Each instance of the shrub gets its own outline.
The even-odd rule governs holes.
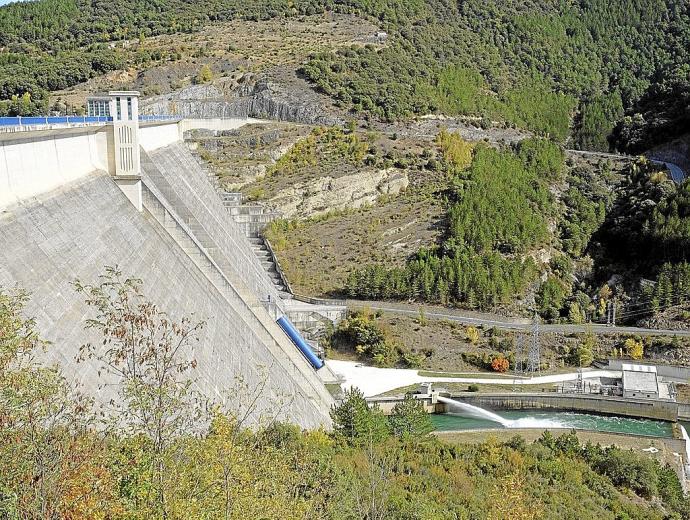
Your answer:
[[[478,329],[474,326],[470,326],[466,328],[466,336],[469,341],[475,346],[478,342],[480,338],[480,334]]]
[[[644,355],[644,346],[641,340],[637,339],[631,337],[625,340],[624,346],[626,354],[631,358],[635,360],[643,359]]]
[[[509,361],[504,357],[500,356],[493,359],[491,363],[491,367],[493,371],[497,372],[502,373],[506,372],[509,368]]]
[[[470,384],[468,387],[467,391],[470,392],[478,392],[479,390],[479,386],[476,384]]]
[[[351,313],[345,320],[341,321],[333,339],[342,346],[353,349],[361,356],[379,366],[392,366],[398,361],[403,348],[394,341],[386,337],[385,332],[376,320],[376,316],[367,309]]]
[[[210,83],[213,79],[213,73],[209,65],[205,64],[201,68],[196,78],[195,79],[195,83],[200,84]]]

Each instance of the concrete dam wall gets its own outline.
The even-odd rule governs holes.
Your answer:
[[[10,287],[16,284],[32,293],[27,315],[35,317],[42,336],[53,343],[45,355],[45,362],[60,364],[68,380],[79,382],[83,390],[106,403],[116,390],[99,376],[96,362],[76,363],[75,357],[84,342],[98,340],[83,328],[88,309],[70,284],[74,279],[95,283],[106,265],[117,265],[125,275],[143,279],[145,295],[175,319],[193,314],[195,319],[207,321],[193,355],[198,364],[193,374],[199,391],[218,402],[227,399],[227,391],[236,387],[236,378],[242,378],[250,387],[261,382],[265,374],[268,380],[254,418],[267,409],[281,406],[283,418],[306,428],[330,424],[328,413],[333,400],[323,383],[323,369],[317,373],[274,321],[285,310],[273,284],[252,251],[250,243],[226,211],[203,170],[180,141],[173,142],[177,133],[161,124],[162,135],[150,130],[145,140],[142,132],[141,174],[143,211],[138,211],[107,171],[80,172],[71,179],[57,181],[47,190],[35,190],[26,197],[7,198],[0,203],[0,285]],[[50,177],[50,161],[32,170]],[[107,153],[97,164],[107,165]],[[40,144],[41,135],[31,137]],[[26,146],[26,154],[36,147]]]

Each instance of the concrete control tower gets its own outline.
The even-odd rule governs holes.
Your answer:
[[[141,178],[139,141],[139,111],[138,107],[139,91],[111,91],[106,95],[93,96],[87,99],[88,116],[104,116],[112,118],[112,136],[110,136],[112,155],[110,159],[114,164],[114,173],[115,181],[138,211],[142,211]]]
[[[115,181],[138,211],[142,211],[142,197],[139,140],[139,123],[138,104],[139,92],[133,91],[112,91],[108,93],[110,114],[113,120],[113,147],[115,163]]]

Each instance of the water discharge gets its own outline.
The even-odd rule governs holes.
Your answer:
[[[476,406],[465,403],[448,398],[439,396],[437,400],[449,406],[449,413],[455,413],[461,415],[482,419],[498,423],[507,428],[555,428],[562,427],[561,423],[557,421],[528,417],[521,418],[515,420],[507,419],[497,414]]]
[[[649,437],[672,438],[673,434],[671,423],[657,420],[568,411],[548,410],[507,410],[499,415],[484,409],[447,398],[440,400],[448,406],[448,413],[432,415],[432,421],[437,431],[460,431],[501,427],[512,429],[571,429],[640,435]],[[688,457],[690,460],[690,442],[688,442]]]
[[[686,456],[685,473],[686,477],[690,476],[690,437],[687,432],[684,426],[680,424],[680,428],[682,437],[685,442],[686,452]]]

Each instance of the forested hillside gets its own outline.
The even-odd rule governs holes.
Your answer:
[[[448,236],[441,247],[431,250],[422,250],[401,269],[389,269],[382,265],[366,267],[351,274],[346,285],[349,295],[367,299],[390,298],[416,298],[445,304],[451,302],[462,303],[471,307],[487,308],[508,303],[522,295],[538,274],[537,265],[528,254],[552,240],[547,228],[549,215],[554,216],[554,201],[547,188],[549,183],[561,175],[564,158],[559,147],[544,139],[523,140],[514,150],[498,150],[481,144],[466,157],[456,152],[458,148],[469,147],[458,135],[441,132],[438,142],[443,154],[443,166],[452,180],[451,200],[448,211]]]
[[[585,2],[521,0],[517,2],[468,0],[458,4],[445,0],[296,0],[289,2],[273,0],[204,0],[192,3],[180,0],[93,2],[82,0],[42,0],[0,8],[0,65],[0,100],[29,93],[34,101],[46,99],[44,91],[63,88],[97,75],[147,58],[107,47],[106,42],[158,34],[195,31],[210,22],[241,18],[250,20],[294,16],[332,11],[355,13],[375,20],[389,33],[384,48],[360,47],[313,56],[302,70],[317,88],[334,97],[342,106],[366,116],[395,119],[433,112],[473,115],[506,122],[563,140],[571,134],[574,146],[590,149],[609,149],[609,136],[616,125],[615,146],[636,151],[659,139],[677,135],[687,117],[687,103],[678,100],[675,93],[687,91],[690,38],[690,6],[680,0],[589,0]],[[30,104],[28,99],[3,108],[7,112],[34,112],[45,108],[45,103]]]
[[[104,349],[83,348],[82,356],[98,359],[110,384],[117,383],[118,397],[107,408],[107,416],[68,382],[58,368],[41,366],[34,357],[45,345],[33,321],[23,317],[26,294],[0,287],[0,515],[7,519],[248,519],[408,519],[547,520],[560,517],[617,520],[666,520],[688,518],[690,503],[673,468],[651,455],[580,442],[574,431],[555,438],[548,430],[532,445],[517,436],[501,442],[494,439],[478,445],[445,443],[431,436],[432,423],[419,400],[408,398],[395,405],[391,417],[385,417],[378,407],[371,408],[356,389],[347,392],[341,404],[332,408],[333,432],[307,431],[280,422],[281,413],[290,397],[268,393],[265,382],[252,385],[242,380],[223,402],[212,402],[196,391],[192,375],[194,344],[191,317],[175,324],[131,287],[111,278],[98,287],[77,285],[95,308],[89,325],[103,334]],[[260,402],[262,419],[249,430],[247,418],[255,413]]]
[[[617,1],[595,0],[577,3],[561,1],[537,2],[466,1],[455,5],[449,2],[428,0],[414,9],[393,13],[394,3],[379,13],[391,33],[391,44],[381,52],[369,48],[317,56],[305,68],[305,73],[323,90],[358,110],[390,118],[437,111],[485,116],[502,120],[562,139],[568,134],[569,115],[575,115],[574,142],[576,146],[608,150],[607,137],[616,123],[659,78],[675,74],[688,62],[690,21],[687,3],[676,1]]]

